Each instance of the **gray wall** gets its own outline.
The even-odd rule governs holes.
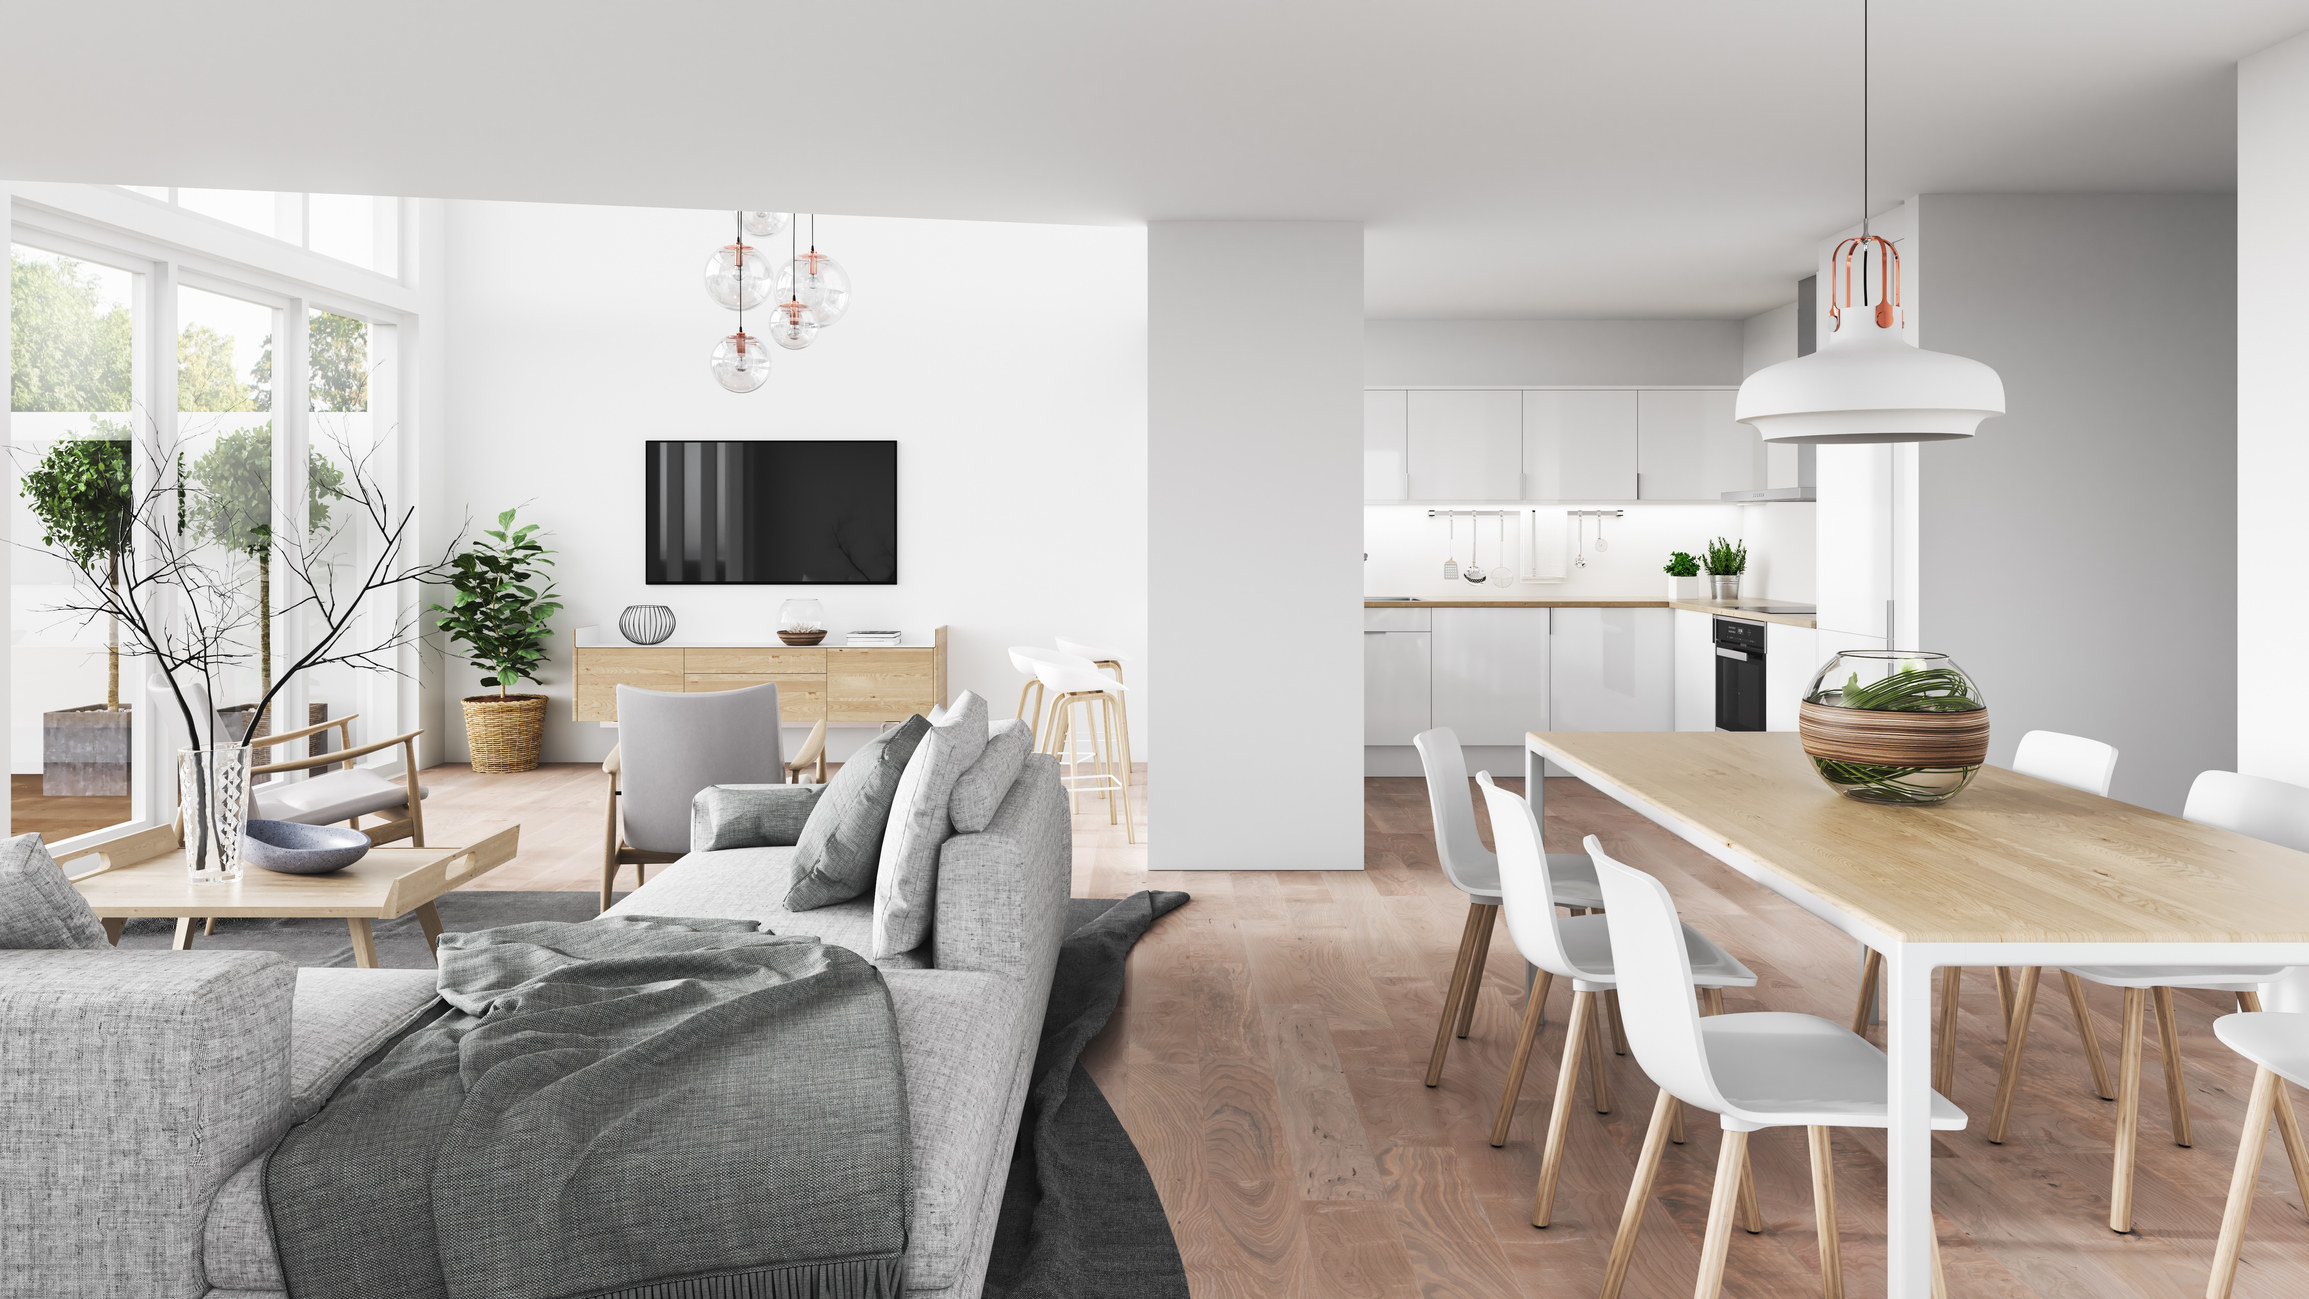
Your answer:
[[[1376,320],[1364,322],[1364,383],[1369,386],[1709,385],[1738,383],[1742,378],[1742,322],[1733,320]]]
[[[2119,746],[2115,797],[2175,813],[2199,770],[2234,767],[2237,747],[2236,200],[2224,195],[1925,196],[1919,201],[1919,323],[1922,346],[1980,359],[2000,371],[2009,414],[1983,423],[1977,438],[1920,447],[1920,624],[1924,646],[1949,652],[1979,679],[1996,720],[1991,761],[2007,763],[2021,734],[2036,727],[2084,734]]]

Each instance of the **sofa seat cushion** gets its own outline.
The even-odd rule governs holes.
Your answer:
[[[610,908],[605,914],[751,920],[774,933],[812,935],[866,957],[872,953],[872,900],[869,896],[798,912],[785,909],[799,853],[795,847],[762,847],[693,852],[651,876],[647,883]],[[885,969],[910,969],[928,966],[929,946],[925,944],[915,950],[874,962]]]
[[[911,1206],[905,1268],[908,1291],[946,1290],[974,1260],[984,1214],[998,1211],[1011,1154],[1008,1140],[1018,1072],[1029,1064],[1033,1032],[1023,1019],[1023,992],[1016,980],[978,972],[895,970],[887,973],[903,1055],[909,1120]],[[203,1241],[209,1284],[224,1290],[279,1291],[283,1285],[264,1208],[260,1156],[227,1180],[213,1202]]]
[[[272,781],[255,789],[253,801],[260,818],[312,824],[328,824],[371,813],[402,807],[407,804],[407,788],[401,779],[388,777],[372,769],[359,767],[339,770],[297,782]],[[420,785],[419,798],[429,796],[429,790]]]

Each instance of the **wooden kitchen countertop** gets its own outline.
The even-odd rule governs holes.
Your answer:
[[[1669,608],[1709,614],[1720,614],[1745,620],[1809,628],[1816,627],[1815,615],[1766,614],[1740,607],[1741,603],[1778,603],[1770,602],[1669,601],[1662,599],[1623,598],[1582,598],[1563,597],[1532,599],[1406,600],[1365,600],[1366,609],[1409,608]]]

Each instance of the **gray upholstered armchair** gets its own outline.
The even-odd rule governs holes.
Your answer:
[[[672,863],[690,850],[691,802],[705,787],[723,784],[777,784],[789,781],[789,767],[783,756],[777,689],[774,683],[709,693],[662,692],[617,686],[619,741],[603,765],[609,780],[600,902],[605,911],[610,905],[615,874],[621,865],[634,864],[638,885],[648,864]],[[822,747],[822,732],[813,732],[812,741]]]

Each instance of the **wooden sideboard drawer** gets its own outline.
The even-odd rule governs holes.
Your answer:
[[[937,704],[938,652],[932,649],[828,649],[825,697],[828,723],[866,724],[900,721],[912,713],[926,713]]]
[[[685,676],[685,691],[692,693],[723,691],[764,684],[778,685],[780,725],[814,724],[825,718],[825,678],[822,674],[690,673]]]
[[[683,650],[647,648],[595,648],[579,651],[575,675],[575,719],[582,721],[610,721],[616,718],[615,686],[622,684],[644,689],[683,692]]]
[[[826,670],[826,649],[821,647],[713,647],[684,649],[684,671],[691,674],[823,674]]]

